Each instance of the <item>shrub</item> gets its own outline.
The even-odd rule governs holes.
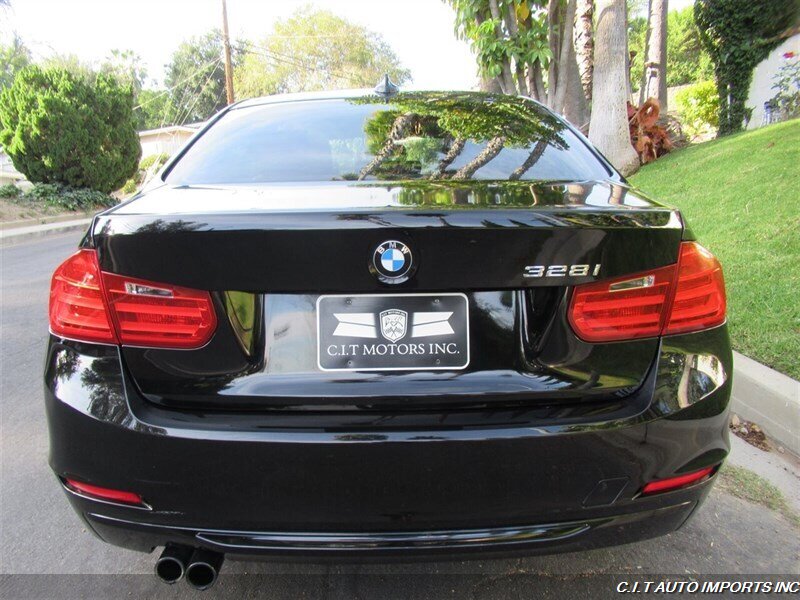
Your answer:
[[[0,198],[16,198],[23,192],[12,183],[11,183],[0,186]]]
[[[165,153],[149,155],[141,159],[139,166],[139,171],[147,171],[152,168],[154,172],[158,170],[169,160],[169,155]]]
[[[716,84],[712,81],[703,81],[679,91],[676,95],[676,102],[678,106],[678,112],[688,134],[693,137],[708,132],[718,127],[719,105],[719,98]]]
[[[128,195],[132,194],[137,191],[139,186],[138,177],[138,173],[137,175],[127,180],[120,190],[123,194]]]
[[[790,119],[800,117],[800,58],[795,57],[794,53],[787,53],[785,56],[788,62],[781,67],[773,78],[774,83],[772,89],[777,91],[776,95],[771,99],[771,103],[781,114],[786,119]]]
[[[148,175],[152,176],[155,173],[164,165],[169,158],[169,154],[161,153],[162,154],[149,155],[141,160],[137,171],[134,176],[127,180],[120,190],[123,193],[129,195],[137,191],[137,189],[149,179]]]
[[[141,152],[138,136],[134,127],[132,86],[123,86],[110,74],[76,73],[62,67],[40,67],[33,65],[19,71],[12,86],[0,93],[0,142],[15,165],[32,182],[58,184],[74,188],[89,188],[107,192],[117,189],[135,172]]]
[[[99,191],[86,188],[70,188],[59,184],[37,183],[24,194],[23,198],[28,201],[74,211],[109,207],[116,204],[116,200],[107,194]]]

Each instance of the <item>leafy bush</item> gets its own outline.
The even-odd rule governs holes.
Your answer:
[[[16,198],[23,192],[12,183],[11,183],[0,186],[0,198]]]
[[[800,117],[800,59],[795,57],[793,53],[787,53],[786,57],[788,62],[779,69],[773,79],[774,83],[772,89],[777,90],[777,94],[771,99],[771,103],[781,114],[786,119]]]
[[[693,85],[679,91],[676,95],[676,102],[678,106],[678,112],[688,134],[693,137],[708,132],[718,127],[719,105],[719,98],[716,84],[712,81],[705,81]]]
[[[162,154],[149,155],[141,160],[137,171],[134,176],[127,180],[120,191],[125,194],[133,194],[143,184],[149,179],[148,175],[152,176],[155,173],[166,163],[169,158],[169,154],[161,153]]]
[[[159,170],[167,161],[169,159],[169,155],[165,153],[161,153],[159,154],[149,155],[141,159],[139,166],[139,171],[146,171],[152,168],[155,171]]]
[[[56,184],[77,188],[89,188],[107,192],[117,189],[135,172],[141,152],[138,136],[134,127],[132,87],[120,85],[113,75],[76,72],[58,66],[42,68],[33,64],[19,72],[12,86],[0,93],[0,141],[17,169],[33,182]]]
[[[119,191],[126,195],[130,195],[137,191],[139,186],[138,177],[138,173],[137,176],[128,179]]]
[[[37,183],[23,195],[23,199],[30,202],[43,204],[74,211],[109,207],[116,204],[116,199],[102,192],[86,188],[70,188],[59,184]]]

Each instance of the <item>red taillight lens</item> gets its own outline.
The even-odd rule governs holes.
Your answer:
[[[684,242],[681,247],[675,294],[669,317],[664,330],[665,335],[694,331],[721,325],[726,319],[726,295],[721,265],[714,255],[695,242]]]
[[[580,339],[590,342],[605,342],[627,340],[695,331],[717,326],[725,322],[726,300],[721,266],[715,257],[703,247],[693,242],[685,242],[681,244],[678,264],[614,279],[575,286],[568,314],[569,322]]]
[[[573,293],[569,314],[570,324],[581,339],[591,342],[605,342],[658,336],[662,330],[664,312],[669,300],[669,293],[674,276],[675,266],[668,266],[650,272],[576,286]]]
[[[113,343],[118,341],[110,320],[101,287],[101,277],[95,251],[84,249],[71,256],[55,270],[51,283],[49,313],[51,330],[54,334],[83,341]]]
[[[143,506],[145,505],[141,496],[132,492],[123,491],[100,487],[84,483],[71,479],[66,479],[65,483],[67,487],[83,495],[110,501]]]
[[[208,342],[216,327],[216,318],[209,292],[171,285],[156,283],[103,272],[102,278],[115,326],[122,344],[144,346],[179,348],[197,348]]]
[[[655,481],[645,484],[641,494],[646,495],[668,491],[684,487],[700,481],[711,475],[715,467],[712,466],[690,473],[670,478]]]
[[[153,347],[190,349],[202,346],[210,340],[217,323],[212,300],[209,292],[100,272],[95,250],[84,249],[72,256],[57,268],[52,280],[50,300],[50,327],[54,334],[82,341],[113,343]]]

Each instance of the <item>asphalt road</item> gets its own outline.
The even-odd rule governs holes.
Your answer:
[[[48,442],[41,392],[41,371],[47,331],[47,299],[51,272],[76,246],[81,234],[71,233],[43,238],[0,251],[0,457],[0,598],[101,598],[188,597],[196,593],[183,583],[171,588],[157,582],[151,574],[155,557],[104,545],[87,532],[72,512],[47,465]],[[800,534],[781,515],[716,490],[696,518],[679,532],[654,540],[605,550],[513,560],[374,565],[326,565],[226,562],[219,582],[206,597],[337,598],[452,597],[456,598],[611,597],[618,582],[630,578],[653,579],[655,574],[671,574],[682,579],[698,574],[753,574],[800,573]]]

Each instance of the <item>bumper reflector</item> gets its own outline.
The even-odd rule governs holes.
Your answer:
[[[136,493],[105,488],[84,483],[71,479],[66,479],[65,482],[66,487],[82,495],[97,499],[141,506],[145,506],[142,497]]]
[[[712,466],[690,473],[670,478],[654,481],[646,484],[642,491],[642,495],[649,495],[679,489],[700,481],[710,476],[716,467]]]

